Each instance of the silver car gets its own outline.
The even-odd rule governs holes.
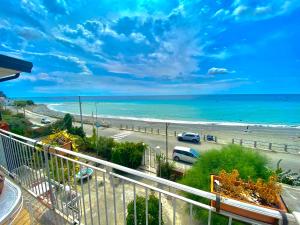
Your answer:
[[[173,159],[176,161],[184,161],[190,163],[194,163],[200,156],[199,152],[198,152],[194,149],[188,147],[176,146],[173,151]]]
[[[41,121],[42,124],[49,124],[52,122],[47,118],[42,118]]]
[[[183,133],[178,134],[177,139],[180,141],[188,141],[196,143],[200,143],[200,135],[196,133],[183,132]]]

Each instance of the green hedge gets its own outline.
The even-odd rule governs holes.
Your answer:
[[[125,143],[119,143],[113,148],[112,155],[112,162],[123,166],[135,169],[139,167],[141,164],[144,152],[147,146],[143,143],[123,142]]]
[[[203,154],[200,158],[184,176],[180,183],[202,190],[210,191],[210,174],[218,174],[221,170],[225,170],[226,172],[230,172],[234,169],[238,170],[241,178],[246,180],[250,178],[254,180],[261,178],[265,180],[273,173],[266,167],[268,162],[267,158],[263,156],[254,150],[247,149],[237,145],[229,145],[224,147],[220,150],[212,150],[207,152]],[[198,219],[204,222],[208,220],[208,214],[207,210],[202,210],[197,207],[195,215]],[[213,224],[225,224],[228,222],[227,219],[223,218],[219,215],[214,214],[212,220],[213,218]],[[209,201],[194,195],[187,194],[187,197],[194,199],[194,200],[203,202],[207,204],[209,203]]]
[[[148,224],[151,225],[158,225],[159,223],[159,200],[153,195],[149,195],[148,204]],[[146,223],[146,199],[145,197],[137,196],[136,199],[136,210],[137,224],[140,225],[145,225]],[[134,201],[131,201],[127,206],[127,214],[126,221],[127,225],[131,225],[135,224],[134,217]],[[165,224],[162,218],[161,219],[161,224]],[[160,208],[163,209],[163,207]]]

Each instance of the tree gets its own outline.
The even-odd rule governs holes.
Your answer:
[[[159,200],[152,193],[149,197],[148,202],[148,224],[151,225],[158,225],[159,223]],[[138,225],[142,225],[146,224],[146,198],[137,195],[136,200],[136,215],[137,223]],[[134,201],[132,201],[127,205],[127,209],[128,213],[126,219],[126,221],[127,225],[130,225],[135,224],[134,219]],[[161,224],[164,224],[164,222],[161,215]],[[163,207],[160,208],[163,209]]]
[[[68,130],[69,133],[72,129],[72,127],[73,117],[68,113],[66,114],[65,115],[63,119],[64,124],[64,128],[62,128]]]

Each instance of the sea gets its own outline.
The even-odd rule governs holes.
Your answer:
[[[103,117],[140,120],[149,121],[167,121],[181,123],[215,124],[232,125],[250,125],[291,127],[300,128],[300,94],[253,94],[249,95],[194,95],[172,96],[113,96],[109,97],[97,96],[86,96],[80,97],[82,112],[85,115],[95,115]],[[31,98],[34,102],[46,104],[50,109],[65,112],[76,114],[80,114],[79,97],[37,97]]]

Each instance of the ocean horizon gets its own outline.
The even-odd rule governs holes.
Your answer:
[[[300,94],[249,94],[245,95],[191,95],[169,96],[89,96],[81,97],[82,107],[82,114],[89,116],[96,114],[101,117],[138,120],[154,122],[160,122],[165,121],[177,123],[207,124],[236,125],[250,125],[289,127],[293,127],[300,128]],[[52,110],[75,114],[79,114],[79,106],[78,97],[32,97],[31,99],[37,103],[45,104]]]

